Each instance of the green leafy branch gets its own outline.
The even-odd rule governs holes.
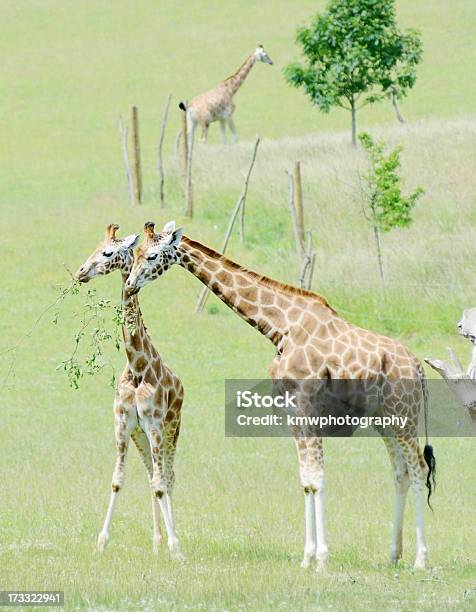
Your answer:
[[[112,344],[116,350],[120,350],[121,342],[121,336],[120,331],[124,322],[121,307],[107,299],[98,296],[95,288],[87,288],[86,298],[79,311],[74,314],[74,318],[79,320],[79,327],[73,338],[74,345],[71,355],[59,364],[56,369],[64,371],[72,388],[79,389],[80,381],[84,376],[94,376],[107,367],[111,369],[111,377],[110,384],[114,388],[116,379],[114,366],[107,355],[107,348]],[[56,325],[58,321],[58,312],[53,321]],[[77,292],[69,292],[76,296],[80,291],[79,285]],[[84,357],[80,355],[86,353]]]

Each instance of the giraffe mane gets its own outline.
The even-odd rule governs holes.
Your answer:
[[[244,272],[259,283],[267,287],[278,290],[287,295],[292,295],[313,298],[323,306],[330,309],[334,314],[338,314],[335,310],[327,301],[325,297],[315,292],[281,282],[249,269],[231,260],[222,254],[208,246],[187,237],[183,235],[182,242],[203,252],[207,255],[223,263],[230,269],[237,271]]]
[[[253,54],[250,54],[242,63],[236,71],[228,77],[223,80],[222,82],[225,83],[229,81],[235,77],[237,73],[239,73],[244,66],[250,59]]]

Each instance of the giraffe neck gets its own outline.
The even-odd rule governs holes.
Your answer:
[[[234,95],[241,86],[251,70],[254,65],[256,61],[254,54],[251,54],[234,74],[223,82],[227,88],[232,96]]]
[[[300,291],[246,269],[206,246],[184,236],[177,250],[178,263],[193,274],[235,312],[252,326],[256,328],[278,347],[286,335],[293,320],[287,316],[293,310],[305,310],[312,305],[326,309],[327,315],[333,312],[322,297],[312,293]]]
[[[159,358],[153,346],[143,321],[138,299],[137,295],[129,295],[125,289],[125,284],[129,275],[131,267],[122,268],[122,286],[121,303],[123,323],[122,324],[122,331],[128,362],[129,367],[135,376],[142,376],[151,360]]]

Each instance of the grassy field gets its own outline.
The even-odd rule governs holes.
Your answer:
[[[476,458],[472,439],[435,439],[439,481],[432,513],[426,513],[431,569],[423,574],[413,574],[414,535],[411,503],[407,512],[403,562],[397,569],[387,565],[393,498],[391,474],[383,444],[375,439],[326,441],[328,531],[331,556],[329,571],[321,576],[299,569],[303,537],[303,510],[293,443],[285,439],[232,439],[224,437],[224,378],[263,378],[274,353],[270,344],[213,298],[200,319],[191,315],[201,286],[180,268],[140,294],[145,321],[160,352],[185,383],[186,399],[177,461],[176,516],[187,563],[171,563],[165,550],[153,558],[148,486],[135,450],[131,449],[125,487],[113,525],[110,545],[102,557],[94,553],[94,542],[106,511],[113,461],[112,394],[107,373],[83,381],[79,391],[72,391],[55,366],[69,355],[78,323],[72,315],[82,298],[66,300],[56,327],[49,311],[36,326],[35,322],[68,278],[62,264],[76,270],[102,236],[106,224],[115,220],[125,234],[140,230],[145,220],[185,222],[186,234],[219,248],[248,163],[255,132],[264,137],[248,193],[246,246],[232,240],[229,256],[270,276],[295,283],[299,272],[287,210],[287,170],[296,158],[303,162],[306,226],[313,229],[318,258],[314,287],[352,322],[401,338],[419,357],[441,355],[449,343],[466,362],[470,347],[453,332],[462,308],[474,305],[475,282],[471,265],[475,245],[476,88],[469,76],[475,52],[475,7],[472,1],[420,3],[398,1],[400,22],[422,29],[426,53],[417,86],[402,110],[410,123],[400,128],[386,104],[363,114],[361,126],[405,148],[402,169],[408,190],[421,184],[426,190],[411,227],[383,237],[388,302],[381,301],[371,233],[362,214],[358,178],[365,160],[349,147],[348,117],[339,113],[320,115],[283,82],[281,68],[296,55],[293,30],[324,3],[302,2],[297,7],[283,1],[253,3],[43,2],[0,3],[5,33],[0,42],[6,86],[0,104],[2,120],[2,168],[0,192],[4,280],[0,294],[0,381],[3,398],[0,433],[0,589],[64,589],[67,609],[323,609],[346,610],[475,609],[476,540],[471,517],[476,501],[474,483]],[[263,43],[277,65],[257,67],[238,96],[236,122],[243,141],[237,147],[197,146],[195,153],[195,218],[184,221],[177,163],[172,151],[179,116],[173,107],[166,142],[167,210],[158,209],[155,151],[163,97],[172,91],[174,102],[197,93],[230,73],[258,41]],[[140,105],[146,202],[139,210],[128,206],[115,120],[134,103]],[[116,274],[95,283],[102,296],[118,301],[121,281]],[[123,365],[123,354],[110,353],[116,369]]]

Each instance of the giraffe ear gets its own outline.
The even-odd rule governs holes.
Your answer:
[[[171,221],[166,224],[165,225],[162,231],[164,232],[162,233],[171,233],[175,231],[176,225],[175,220],[174,220],[172,221]]]
[[[183,234],[183,228],[178,228],[171,234],[171,239],[169,243],[170,246],[177,246],[180,244]]]
[[[132,235],[125,237],[121,242],[121,247],[126,249],[130,249],[135,247],[137,245],[140,235],[141,234],[132,234]]]

